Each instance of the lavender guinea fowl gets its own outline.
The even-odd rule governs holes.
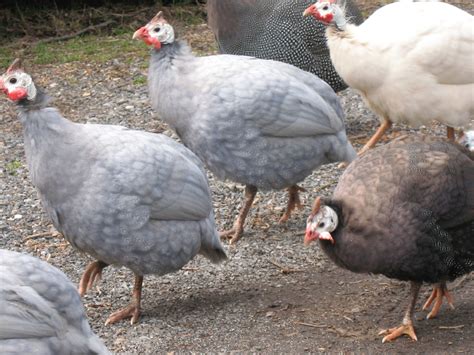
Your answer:
[[[132,130],[117,126],[74,123],[66,119],[54,108],[49,106],[47,95],[38,88],[16,60],[0,79],[0,87],[17,106],[24,131],[25,150],[31,179],[38,191],[44,208],[55,226],[74,247],[90,255],[97,260],[87,267],[80,281],[79,291],[82,296],[100,278],[102,269],[110,264],[125,266],[134,271],[135,279],[132,303],[124,309],[116,312],[108,318],[107,323],[112,323],[130,316],[134,324],[139,318],[143,276],[147,274],[161,275],[178,270],[199,253],[216,263],[226,258],[215,226],[210,193],[205,173],[198,158],[184,146],[165,136]]]
[[[207,7],[208,22],[215,35],[221,53],[252,56],[258,58],[276,60],[291,64],[316,75],[327,83],[336,91],[344,90],[347,86],[339,76],[333,66],[326,43],[325,32],[325,26],[318,22],[305,19],[301,20],[301,13],[313,2],[310,0],[207,0]],[[352,21],[357,24],[362,23],[363,19],[354,0],[348,0],[343,2],[346,10]]]
[[[231,242],[235,242],[241,235],[246,216],[258,189],[262,190],[289,188],[289,203],[281,221],[286,221],[299,201],[297,184],[322,164],[338,161],[351,161],[356,155],[346,136],[343,119],[343,110],[336,95],[330,86],[312,74],[285,63],[240,56],[224,55],[197,57],[193,55],[185,41],[176,41],[173,29],[160,12],[145,26],[135,32],[134,38],[139,38],[152,47],[148,79],[149,89],[152,105],[162,119],[174,129],[186,146],[196,153],[219,179],[227,179],[246,185],[246,200],[232,229],[221,235],[232,237]]]
[[[67,354],[73,355],[92,354],[105,355],[110,353],[102,342],[91,330],[79,295],[72,283],[61,271],[46,262],[26,254],[0,249],[0,349],[2,354],[40,354],[44,355]]]
[[[474,154],[459,144],[440,138],[422,136],[418,137],[402,137],[388,144],[369,151],[350,165],[341,177],[332,197],[324,200],[317,199],[308,220],[304,244],[319,239],[322,250],[338,265],[354,272],[382,274],[388,277],[411,282],[411,300],[401,326],[380,332],[385,335],[383,341],[391,341],[404,334],[416,340],[412,319],[413,311],[422,282],[435,284],[433,292],[423,308],[433,307],[426,318],[436,317],[445,296],[451,306],[453,302],[446,286],[447,282],[474,270]]]

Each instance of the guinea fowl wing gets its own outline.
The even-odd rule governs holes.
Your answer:
[[[123,223],[145,223],[149,220],[143,217],[160,220],[200,220],[209,217],[212,208],[209,189],[206,178],[198,160],[191,152],[168,137],[107,126],[101,126],[101,132],[95,139],[96,144],[100,149],[105,159],[98,160],[96,170],[106,173],[92,175],[86,182],[81,195],[85,196],[86,200],[91,199],[91,207],[98,213],[112,209],[116,211],[115,215],[120,216],[120,210],[125,213],[131,212],[133,216],[129,222],[122,220]],[[102,203],[108,204],[108,209],[103,209]],[[104,134],[103,129],[109,129],[109,134]]]
[[[279,137],[303,137],[327,134],[334,134],[344,129],[344,115],[342,107],[337,96],[328,84],[311,74],[276,61],[264,61],[246,57],[222,55],[198,58],[199,71],[193,78],[195,84],[202,83],[201,92],[209,99],[200,104],[208,106],[206,110],[199,110],[202,114],[214,117],[222,116],[222,120],[212,119],[193,120],[213,123],[223,121],[225,116],[229,114],[227,103],[231,104],[237,120],[245,120],[245,125],[254,126],[264,135]],[[235,101],[235,95],[240,99]]]

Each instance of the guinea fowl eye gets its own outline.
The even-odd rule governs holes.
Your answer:
[[[9,83],[13,84],[17,83],[17,79],[13,77],[13,79],[12,77],[9,81]]]
[[[329,8],[326,4],[323,8],[324,11],[325,9],[325,11],[329,9]]]
[[[156,28],[155,27],[153,31],[156,32],[160,32],[161,28],[157,27]]]
[[[323,223],[322,221],[319,225],[320,228],[323,228],[325,225],[324,221]]]

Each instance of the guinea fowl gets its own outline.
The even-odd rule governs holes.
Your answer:
[[[406,123],[414,127],[428,124],[434,120],[438,121],[448,126],[448,137],[454,141],[454,127],[465,127],[474,119],[474,25],[473,16],[451,5],[440,2],[398,2],[387,5],[378,10],[359,26],[350,24],[343,11],[335,0],[320,0],[306,9],[303,15],[311,15],[328,26],[326,31],[327,41],[333,63],[338,73],[347,84],[358,91],[371,109],[380,117],[382,125],[358,154],[362,154],[373,147],[393,123]]]
[[[224,55],[195,57],[185,42],[175,40],[173,28],[164,18],[161,11],[145,26],[136,31],[133,37],[140,39],[152,47],[148,79],[149,89],[152,105],[162,119],[174,129],[185,145],[200,157],[208,168],[220,179],[228,179],[246,185],[245,195],[246,200],[232,229],[222,233],[221,237],[231,237],[231,244],[241,237],[245,219],[258,189],[276,189],[289,188],[289,199],[287,209],[280,221],[285,222],[299,202],[297,184],[321,164],[343,160],[351,161],[356,155],[345,134],[342,108],[334,91],[324,82],[312,74],[285,63],[240,56]]]
[[[0,249],[0,346],[2,354],[52,354],[74,354],[78,355],[87,354],[110,354],[104,344],[91,330],[79,295],[72,283],[61,271],[46,262],[25,254]]]
[[[66,119],[54,108],[48,106],[49,97],[38,88],[16,60],[0,79],[0,87],[18,107],[20,119],[23,125],[25,150],[31,179],[38,191],[43,205],[54,225],[74,247],[92,256],[97,260],[87,267],[80,281],[79,292],[82,297],[100,278],[102,269],[110,264],[125,266],[134,271],[135,279],[132,304],[122,310],[114,313],[108,318],[107,323],[113,323],[130,316],[132,324],[139,320],[142,283],[144,274],[164,274],[178,270],[199,253],[216,263],[226,258],[215,226],[210,193],[205,173],[198,158],[184,146],[165,136],[127,129],[119,126],[74,123]]]
[[[435,284],[433,292],[423,308],[432,308],[427,318],[436,317],[445,296],[451,306],[452,300],[445,283],[474,270],[474,154],[455,142],[433,137],[409,137],[405,136],[368,152],[353,162],[343,174],[331,198],[322,200],[317,197],[307,223],[305,245],[319,238],[321,248],[336,264],[353,272],[382,274],[388,277],[411,282],[411,300],[401,326],[380,333],[386,335],[382,341],[389,341],[405,334],[416,340],[412,317],[421,284],[425,282]]]
[[[208,22],[218,42],[220,51],[227,54],[244,55],[265,59],[276,60],[291,64],[316,75],[327,83],[336,91],[344,90],[347,86],[339,76],[332,65],[326,42],[323,25],[315,21],[301,20],[301,13],[313,1],[309,0],[207,0],[207,6]],[[354,1],[348,0],[344,2],[347,13],[355,23],[360,24],[364,20]]]

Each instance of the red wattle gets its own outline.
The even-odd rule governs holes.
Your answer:
[[[26,97],[27,95],[27,90],[23,88],[18,88],[12,91],[8,92],[7,93],[8,97],[13,101],[17,101],[22,99]]]

